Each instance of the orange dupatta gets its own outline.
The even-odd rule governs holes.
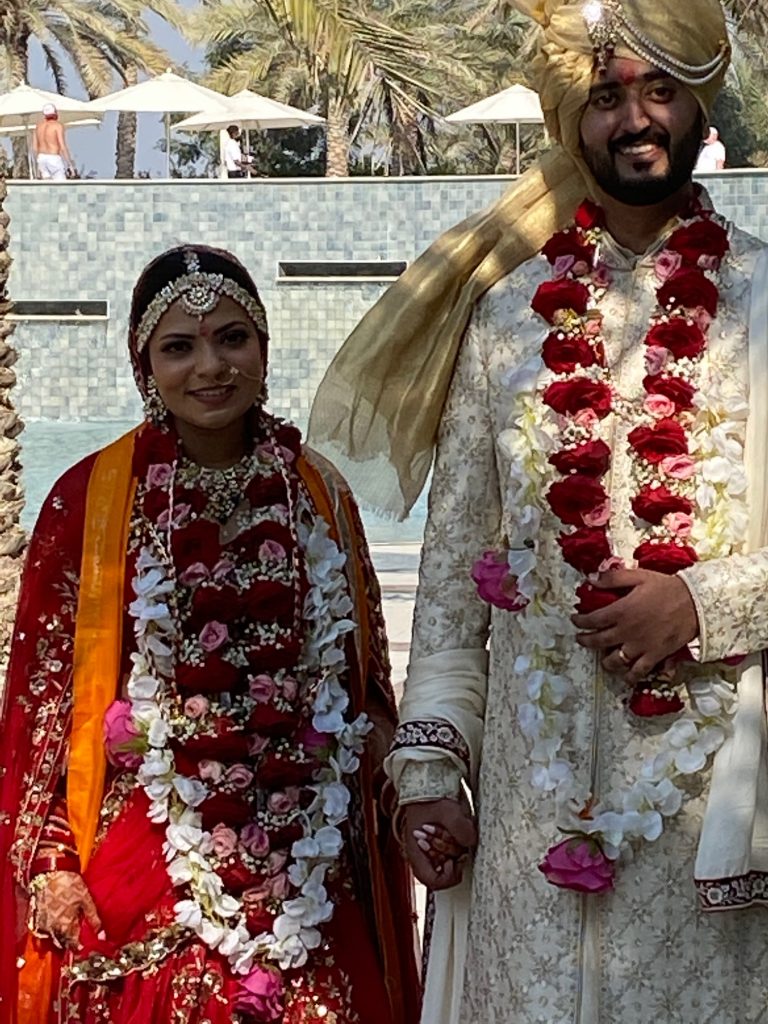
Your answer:
[[[116,696],[121,662],[122,612],[127,541],[136,483],[131,474],[134,440],[137,430],[133,430],[99,453],[89,479],[86,500],[80,582],[74,644],[73,683],[73,715],[67,773],[67,795],[69,818],[83,871],[88,863],[96,832],[103,794],[106,762],[102,730],[104,712]],[[55,975],[54,954],[30,932],[24,953],[18,992],[18,1024],[44,1024],[48,1017]]]

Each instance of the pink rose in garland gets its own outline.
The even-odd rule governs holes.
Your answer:
[[[211,621],[206,624],[201,631],[199,638],[201,646],[205,652],[213,652],[224,644],[229,638],[229,632],[227,626],[221,622]]]
[[[607,858],[598,842],[587,835],[576,835],[567,838],[549,849],[539,868],[550,884],[577,892],[599,894],[612,890],[614,886],[614,864]]]
[[[143,754],[147,745],[133,721],[131,702],[126,700],[116,700],[106,710],[103,721],[103,735],[106,754],[110,763],[119,767],[131,769],[138,767],[143,762]]]
[[[284,1009],[284,988],[282,978],[278,971],[257,967],[241,982],[235,998],[235,1009],[248,1016],[253,1022],[265,1023],[282,1020]]]
[[[470,575],[477,586],[478,595],[481,599],[499,608],[512,612],[519,612],[528,605],[528,600],[518,593],[516,577],[510,573],[506,551],[486,551],[481,559],[475,562]]]

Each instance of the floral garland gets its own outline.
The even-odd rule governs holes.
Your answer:
[[[747,404],[726,400],[705,370],[706,335],[717,311],[718,291],[712,277],[728,250],[727,234],[698,203],[656,259],[658,311],[653,315],[646,339],[645,397],[640,412],[618,394],[606,365],[601,304],[611,283],[610,270],[600,262],[602,214],[589,202],[578,209],[575,226],[554,236],[544,250],[555,277],[540,286],[531,306],[551,325],[540,356],[507,381],[518,405],[504,439],[511,462],[508,506],[522,510],[509,551],[487,552],[472,570],[481,597],[518,614],[528,653],[517,661],[515,670],[526,675],[529,701],[519,708],[520,726],[531,746],[533,788],[555,797],[559,827],[569,837],[550,848],[540,868],[553,884],[583,891],[604,891],[613,886],[615,862],[627,841],[658,839],[665,819],[679,812],[684,794],[676,783],[681,777],[701,771],[726,738],[736,702],[732,688],[719,674],[689,665],[676,674],[688,680],[689,708],[666,681],[638,686],[628,701],[631,712],[641,716],[677,713],[679,717],[661,738],[656,754],[643,764],[638,779],[598,804],[576,781],[573,765],[563,755],[574,689],[567,676],[567,652],[573,636],[569,607],[557,604],[538,564],[538,531],[543,518],[553,511],[566,528],[558,539],[565,561],[585,576],[621,565],[610,545],[611,507],[602,480],[610,471],[611,451],[602,433],[609,412],[640,421],[628,436],[636,491],[631,506],[645,537],[633,553],[638,566],[671,574],[702,557],[726,555],[744,539],[746,528],[743,422]],[[587,613],[621,596],[594,587],[587,578],[576,586],[577,610]],[[540,386],[542,362],[552,375]]]
[[[131,609],[137,642],[127,689],[130,702],[116,701],[107,717],[108,752],[115,763],[134,769],[149,800],[149,820],[166,825],[164,849],[170,880],[188,894],[175,905],[175,920],[227,959],[234,973],[243,977],[241,1010],[257,1010],[257,1019],[272,1020],[280,1016],[283,987],[271,963],[283,970],[301,967],[322,941],[320,928],[335,912],[325,884],[341,856],[350,795],[345,779],[357,771],[366,736],[372,727],[365,714],[348,721],[349,697],[342,683],[346,669],[345,637],[356,627],[350,616],[353,607],[343,569],[346,559],[300,489],[294,498],[287,464],[296,454],[273,438],[257,448],[247,468],[266,506],[232,511],[226,494],[213,495],[212,507],[223,506],[221,517],[263,535],[256,564],[222,558],[211,568],[198,558],[210,524],[177,498],[183,471],[177,459],[151,464],[139,494],[145,515],[135,538],[137,552]],[[265,663],[298,628],[305,638],[291,672],[274,666],[291,660],[290,650],[273,663],[271,672],[250,673],[248,693],[214,701],[200,694],[184,699],[182,689],[194,691],[201,673],[218,678],[223,689],[231,689],[233,670],[244,671],[263,654]],[[235,607],[253,614],[258,601],[281,605],[277,582],[294,598],[284,600],[286,625],[257,626],[234,643],[235,626],[208,617],[213,608]],[[251,794],[256,780],[266,786],[270,779],[283,783],[238,833],[222,822],[211,828],[219,802]],[[222,741],[242,745],[260,764],[254,771],[242,763],[227,767],[202,755]],[[246,890],[238,897],[227,889],[243,890],[243,877],[261,877],[264,892],[278,912],[265,914],[263,901],[250,907]],[[178,619],[186,583],[190,598],[185,610],[198,635],[182,638]],[[298,745],[284,738],[283,721],[295,721],[295,705],[302,707]],[[174,574],[180,558],[186,564],[177,581]],[[290,535],[285,546],[268,537]],[[198,744],[194,760],[188,756],[189,743]],[[270,498],[288,494],[288,506]],[[290,858],[272,848],[288,845]],[[296,565],[299,550],[304,553],[302,572]],[[271,486],[278,473],[284,486]]]

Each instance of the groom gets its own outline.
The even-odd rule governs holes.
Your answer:
[[[401,835],[416,875],[437,894],[423,1018],[424,1024],[645,1024],[649,1022],[747,1024],[760,1019],[768,1000],[768,946],[759,909],[768,892],[768,835],[764,835],[765,730],[762,652],[768,645],[767,448],[768,272],[762,244],[722,220],[691,177],[710,109],[730,60],[726,28],[719,0],[591,0],[576,2],[518,0],[543,26],[536,68],[543,109],[558,147],[491,210],[471,218],[438,241],[376,305],[338,354],[318,395],[311,426],[313,443],[334,458],[365,498],[402,514],[422,484],[436,434],[437,450],[402,720],[387,766],[398,793]]]

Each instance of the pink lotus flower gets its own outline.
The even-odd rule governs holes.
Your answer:
[[[228,628],[225,624],[215,621],[211,621],[204,626],[200,633],[199,638],[203,650],[209,653],[221,647],[229,638]]]
[[[613,863],[605,855],[599,843],[587,835],[575,835],[567,838],[549,849],[539,868],[550,884],[575,891],[597,894],[609,891],[613,888],[615,868]]]
[[[517,578],[510,573],[505,552],[486,551],[481,559],[475,562],[470,575],[477,586],[478,595],[481,599],[499,608],[512,612],[519,612],[528,604],[528,600],[520,595],[517,589]]]
[[[691,515],[681,512],[676,512],[665,515],[662,521],[669,531],[679,538],[686,538],[690,536],[693,527],[694,521]]]
[[[667,281],[682,265],[682,255],[668,250],[663,250],[659,255],[656,260],[654,268],[657,279],[662,282]]]
[[[153,464],[148,467],[146,479],[146,485],[150,488],[158,487],[163,488],[169,484],[171,480],[173,471],[171,465],[166,463]]]
[[[201,695],[196,695],[187,699],[184,704],[184,712],[187,717],[194,719],[198,719],[206,714],[210,706],[208,699]]]
[[[269,852],[269,837],[265,830],[255,822],[250,822],[243,827],[240,835],[241,841],[250,854],[254,857],[259,858],[266,857]]]
[[[299,795],[299,790],[295,787],[289,787],[284,791],[273,792],[269,797],[267,803],[268,808],[271,813],[279,815],[286,815],[297,806]]]
[[[645,360],[646,368],[649,375],[655,376],[661,373],[665,368],[668,362],[670,355],[670,351],[664,347],[655,345],[646,347]]]
[[[269,1024],[269,1022],[281,1020],[283,1015],[284,986],[280,972],[259,967],[253,970],[239,985],[235,998],[235,1009],[249,1015],[251,1019],[259,1024]]]
[[[249,691],[252,698],[258,703],[264,704],[270,702],[276,691],[276,687],[273,679],[269,675],[261,674],[252,678],[249,682]]]
[[[683,480],[689,479],[695,475],[698,469],[697,463],[691,456],[682,454],[665,457],[660,463],[660,469],[666,475],[674,479]]]
[[[131,769],[137,768],[143,762],[143,752],[146,748],[146,743],[133,720],[131,701],[126,700],[116,700],[106,710],[103,720],[103,737],[107,759],[115,766]]]
[[[241,790],[247,789],[253,781],[254,775],[252,771],[245,765],[241,764],[234,764],[226,770],[224,777],[224,781],[228,784],[236,789]]]
[[[664,395],[654,393],[648,395],[644,402],[644,410],[657,419],[662,419],[670,417],[674,415],[676,410],[676,405],[671,399]]]
[[[286,549],[280,544],[273,540],[268,539],[263,542],[259,548],[258,555],[261,560],[267,562],[280,562],[285,560],[286,556]]]
[[[237,847],[237,835],[235,831],[222,823],[219,823],[212,829],[211,836],[214,853],[220,858],[225,858],[231,856],[235,851]]]
[[[203,562],[195,562],[190,565],[180,574],[179,579],[182,584],[186,586],[194,586],[208,579],[210,575],[208,567]]]
[[[201,779],[206,781],[210,781],[216,784],[220,782],[224,773],[224,765],[220,762],[213,760],[205,759],[198,762],[198,773]]]
[[[590,511],[583,514],[582,518],[586,526],[596,527],[602,526],[609,522],[612,510],[610,498],[608,498],[598,506]]]

